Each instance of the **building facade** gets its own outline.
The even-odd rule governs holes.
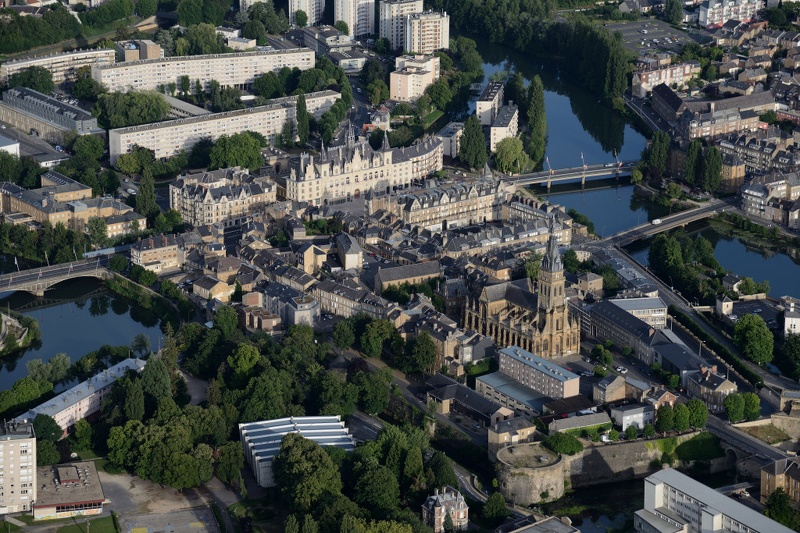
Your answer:
[[[297,24],[296,17],[296,12],[300,10],[304,11],[308,17],[307,26],[317,26],[322,20],[325,4],[324,0],[289,0],[289,20],[291,24]]]
[[[50,71],[55,84],[59,84],[65,81],[74,79],[79,68],[85,66],[93,66],[99,64],[113,64],[115,60],[115,50],[102,48],[91,50],[81,50],[39,57],[26,58],[6,61],[0,66],[0,79],[7,84],[9,77],[28,68],[36,66],[45,68]]]
[[[800,503],[800,460],[796,457],[788,457],[790,458],[780,459],[763,467],[760,472],[761,498],[761,502],[766,504],[767,500],[772,493],[779,488],[783,489],[788,496],[791,502],[796,506]]]
[[[406,17],[413,14],[422,13],[424,9],[422,0],[387,0],[379,3],[380,14],[379,17],[379,37],[387,39],[389,41],[391,49],[409,51],[405,41],[406,31]]]
[[[440,78],[440,58],[432,55],[424,56],[418,55],[416,56],[403,56],[396,58],[395,63],[396,69],[390,73],[390,99],[398,101],[413,102],[423,95],[425,90]]]
[[[652,92],[655,87],[663,83],[670,87],[676,86],[677,90],[683,90],[687,85],[690,80],[700,75],[701,69],[700,63],[696,61],[686,61],[688,62],[649,69],[641,69],[633,73],[632,82],[632,93],[642,99]]]
[[[702,27],[709,29],[721,27],[726,21],[733,20],[744,22],[748,22],[756,18],[757,12],[764,7],[762,0],[707,0],[699,7],[699,15],[698,24]]]
[[[679,121],[678,130],[681,136],[687,140],[698,139],[715,140],[734,133],[754,132],[758,129],[760,120],[757,111],[740,111],[736,109],[714,110],[712,102],[712,109],[706,113],[696,113],[686,110]]]
[[[92,66],[92,77],[113,91],[125,92],[132,89],[139,90],[155,90],[170,83],[179,83],[181,77],[188,76],[193,86],[198,79],[205,91],[208,87],[210,82],[215,79],[223,87],[245,88],[253,83],[255,77],[267,72],[277,72],[285,67],[303,70],[313,68],[315,61],[314,52],[306,47],[276,50],[188,56],[175,56],[122,63],[96,64]]]
[[[652,424],[655,419],[655,408],[651,405],[646,405],[631,404],[617,407],[611,409],[610,416],[621,429],[624,433],[631,425],[640,431],[648,424]]]
[[[568,398],[579,394],[579,376],[555,364],[551,361],[544,359],[518,347],[507,347],[499,350],[499,371],[519,383],[551,398],[556,399]]]
[[[375,33],[375,0],[334,0],[334,21],[344,21],[347,25],[350,35],[357,38],[371,35]]]
[[[491,126],[497,116],[504,101],[504,86],[502,82],[489,82],[476,102],[476,114],[481,124],[485,126]]]
[[[436,488],[434,494],[428,497],[426,501],[422,506],[422,522],[433,529],[434,533],[444,533],[445,516],[449,514],[452,521],[454,531],[462,531],[468,529],[469,521],[469,508],[460,492],[449,486],[444,486],[441,493]]]
[[[436,135],[439,140],[443,143],[444,156],[455,158],[458,156],[460,145],[460,140],[463,134],[464,124],[463,122],[450,122],[440,131]]]
[[[443,12],[428,11],[430,12],[418,12],[407,16],[404,27],[404,50],[418,54],[431,54],[436,51],[449,49],[449,15]]]
[[[0,428],[0,455],[4,458],[0,464],[0,514],[16,513],[30,511],[33,504],[37,499],[36,442],[32,420],[4,422]]]
[[[170,157],[183,150],[189,152],[193,146],[203,138],[217,139],[222,135],[230,135],[247,130],[262,133],[270,144],[274,144],[276,135],[280,133],[287,120],[296,126],[296,95],[271,100],[267,105],[246,109],[187,118],[111,130],[109,132],[109,151],[111,163],[115,164],[120,155],[128,153],[138,146],[151,150],[157,159]],[[307,111],[317,119],[332,106],[340,94],[327,90],[306,94]]]
[[[496,152],[497,144],[504,139],[516,137],[518,130],[518,124],[519,114],[517,105],[504,105],[499,108],[498,112],[489,129],[489,148],[490,152]]]

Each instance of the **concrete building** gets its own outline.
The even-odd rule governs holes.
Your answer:
[[[292,24],[297,24],[296,17],[296,12],[300,10],[304,11],[308,18],[307,26],[316,26],[322,21],[325,4],[325,0],[289,0],[289,22]]]
[[[229,135],[247,130],[262,133],[270,144],[274,144],[276,135],[280,133],[284,124],[288,121],[295,125],[296,96],[272,99],[269,104],[252,108],[200,116],[116,129],[109,131],[109,150],[111,163],[115,164],[120,155],[131,152],[135,145],[152,150],[157,159],[169,158],[183,150],[187,152],[200,140],[204,138],[216,139],[222,135]],[[306,94],[307,111],[317,119],[332,106],[340,94],[327,90]]]
[[[344,145],[324,148],[318,157],[305,153],[300,155],[299,161],[293,161],[289,175],[286,179],[286,195],[288,199],[320,206],[336,200],[358,198],[369,191],[390,191],[408,187],[411,183],[422,179],[441,169],[443,165],[442,143],[433,137],[406,148],[390,148],[387,137],[379,150],[373,150],[365,138],[356,141],[351,129]]]
[[[120,62],[129,62],[150,59],[160,59],[164,57],[164,52],[162,47],[150,40],[132,40],[130,41],[119,41],[115,43],[115,49],[118,55]]]
[[[334,0],[334,21],[344,21],[347,25],[350,35],[356,38],[367,36],[377,33],[375,30],[375,0]]]
[[[633,404],[629,404],[612,408],[610,412],[610,416],[621,429],[623,433],[631,426],[635,427],[639,432],[648,424],[653,424],[655,419],[655,409],[653,405]]]
[[[568,398],[579,394],[579,376],[555,364],[551,361],[544,359],[518,347],[508,347],[499,350],[499,371],[525,386],[554,399]]]
[[[334,446],[349,451],[355,450],[356,442],[338,415],[336,416],[299,416],[263,421],[239,424],[240,441],[243,447],[246,461],[253,473],[259,486],[267,488],[275,486],[272,469],[272,460],[279,452],[283,437],[290,433],[296,433],[323,446]]]
[[[257,41],[254,39],[250,39],[238,37],[226,39],[226,43],[228,47],[236,51],[245,51],[253,49],[257,47]]]
[[[414,56],[403,56],[396,58],[395,63],[396,69],[390,73],[390,99],[405,102],[413,102],[423,95],[427,88],[439,79],[440,73],[440,58],[432,55],[425,56],[421,55]]]
[[[115,60],[115,50],[103,48],[89,50],[80,50],[38,57],[31,57],[6,61],[0,64],[0,81],[7,83],[10,76],[33,66],[43,67],[50,71],[55,84],[59,84],[65,81],[74,79],[79,68],[85,66],[93,66],[99,64],[113,64]]]
[[[434,533],[444,533],[445,516],[449,514],[452,521],[454,531],[462,531],[468,529],[469,521],[469,508],[460,492],[452,487],[444,486],[440,494],[438,488],[434,489],[434,494],[428,497],[422,507],[422,522],[427,526],[432,528]]]
[[[443,148],[443,155],[447,157],[457,158],[460,146],[460,139],[463,134],[464,122],[450,122],[440,131],[435,136],[442,142]]]
[[[506,105],[500,107],[496,116],[489,128],[489,146],[490,152],[496,152],[497,144],[504,139],[516,137],[518,130],[518,124],[519,114],[517,105]]]
[[[7,90],[3,93],[0,105],[0,120],[9,124],[15,128],[26,133],[34,134],[52,143],[63,144],[65,132],[74,131],[80,135],[93,134],[101,134],[105,131],[98,127],[97,119],[89,113],[80,108],[70,105],[51,97],[25,87],[18,87]]]
[[[386,0],[379,3],[379,37],[387,39],[392,50],[396,50],[411,51],[406,45],[406,17],[413,14],[422,13],[424,9],[422,0]]]
[[[283,325],[287,327],[293,325],[307,325],[312,327],[318,322],[320,314],[320,304],[313,296],[307,295],[295,289],[278,282],[271,282],[264,290],[264,306],[267,311],[279,316]]]
[[[748,22],[756,18],[758,11],[764,7],[762,0],[707,0],[700,5],[698,22],[699,26],[709,29],[719,28],[729,20]]]
[[[191,81],[193,92],[195,83],[198,79],[205,91],[211,80],[216,80],[223,87],[245,88],[252,84],[256,77],[267,72],[277,72],[285,67],[303,70],[313,68],[315,61],[314,52],[307,48],[289,48],[277,50],[189,56],[176,56],[113,64],[96,64],[92,66],[92,77],[113,91],[125,92],[132,89],[141,90],[155,90],[172,82],[179,83],[181,76],[188,76]]]
[[[652,68],[641,68],[633,73],[632,82],[632,93],[640,98],[646,97],[654,88],[662,83],[670,87],[675,87],[679,90],[685,89],[689,81],[701,74],[701,67],[699,61],[686,61],[688,62]]]
[[[667,328],[667,304],[659,297],[650,298],[645,297],[643,298],[615,298],[608,301],[632,315],[640,319],[654,328],[659,329]]]
[[[644,480],[645,487],[644,508],[634,513],[634,530],[642,533],[687,532],[721,533],[726,531],[751,532],[790,533],[792,530],[768,518],[762,514],[673,469],[665,469],[651,475]]]
[[[324,25],[320,26],[303,28],[303,42],[305,46],[313,50],[317,56],[325,55],[334,51],[347,50],[351,50],[353,46],[353,40],[351,36],[343,34],[342,32],[331,26]]]
[[[102,402],[110,396],[114,383],[129,371],[141,372],[146,362],[140,359],[129,358],[111,367],[67,390],[42,404],[35,407],[16,419],[17,421],[32,420],[39,414],[47,415],[53,418],[66,434],[71,431],[78,420],[90,418],[99,412]]]
[[[532,419],[542,414],[543,404],[550,399],[543,394],[536,391],[529,386],[524,385],[502,372],[494,372],[489,374],[478,376],[475,382],[476,391],[485,397],[513,411],[516,416]]]
[[[34,502],[38,501],[37,489],[38,485],[36,466],[36,441],[32,423],[32,419],[22,419],[14,421],[4,422],[0,427],[0,454],[5,459],[0,465],[0,476],[5,490],[0,491],[0,514],[16,513],[30,511]]]
[[[37,477],[41,485],[37,493],[37,498],[33,505],[33,513],[34,520],[60,519],[83,516],[93,516],[102,514],[106,498],[103,491],[94,461],[75,462],[37,468]]]
[[[404,32],[404,50],[417,54],[431,54],[439,50],[449,49],[449,15],[443,12],[428,11],[423,13],[419,12],[406,16]]]
[[[0,150],[17,157],[20,157],[19,143],[13,140],[3,136],[0,136]]]
[[[481,124],[485,126],[491,126],[498,114],[501,106],[503,106],[504,98],[504,86],[502,82],[489,82],[476,102],[476,114]]]

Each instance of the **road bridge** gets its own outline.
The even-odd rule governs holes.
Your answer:
[[[525,174],[512,175],[504,178],[504,181],[514,184],[519,187],[538,184],[546,184],[549,189],[554,182],[566,181],[580,179],[582,186],[585,182],[587,177],[592,177],[614,175],[612,176],[628,175],[638,163],[638,161],[624,161],[618,163],[586,165],[576,167],[557,169]]]
[[[97,258],[80,260],[72,262],[31,269],[0,275],[0,291],[25,291],[40,297],[44,297],[44,291],[66,280],[83,277],[92,277],[100,279],[106,279],[112,276],[108,268],[109,256],[102,256]]]
[[[662,218],[659,224],[655,224],[648,222],[603,238],[602,241],[618,246],[624,246],[640,239],[644,239],[660,233],[674,229],[702,219],[712,217],[719,212],[724,211],[726,205],[723,201],[715,199],[710,199],[707,205],[678,213]]]

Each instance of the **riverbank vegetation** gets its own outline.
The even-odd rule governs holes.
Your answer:
[[[0,349],[0,358],[20,351],[32,346],[38,346],[41,341],[41,331],[37,321],[32,317],[26,316],[8,309],[2,312],[18,322],[21,328],[25,329],[25,335],[18,339],[20,332],[13,327],[9,327]]]
[[[128,279],[116,273],[111,279],[105,280],[105,286],[114,293],[137,303],[137,307],[151,312],[161,318],[161,323],[162,331],[168,323],[175,331],[180,325],[179,307],[175,304],[169,301],[166,297],[159,294],[146,287]]]

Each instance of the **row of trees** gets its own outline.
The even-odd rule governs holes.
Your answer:
[[[660,233],[653,242],[648,253],[648,259],[652,270],[664,280],[669,280],[672,285],[686,294],[696,296],[700,302],[712,305],[717,295],[724,291],[722,279],[726,273],[713,254],[714,248],[710,241],[700,235],[693,237],[682,231],[670,234]]]
[[[135,8],[133,0],[109,0],[94,8],[79,14],[81,21],[86,25],[92,27],[102,27],[127,18],[132,16]]]
[[[4,24],[0,24],[0,53],[11,54],[31,49],[36,47],[50,45],[81,36],[82,32],[81,24],[61,3],[57,2],[43,8],[42,17],[22,16],[15,11],[8,9],[1,9]]]
[[[657,412],[655,425],[655,429],[661,432],[675,431],[681,433],[686,431],[691,428],[701,429],[705,427],[708,419],[708,409],[706,405],[702,400],[696,399],[691,399],[686,404],[678,403],[673,407],[667,404],[660,407]]]
[[[117,92],[107,93],[99,95],[95,109],[95,113],[98,117],[98,122],[105,128],[113,129],[162,121],[166,118],[170,110],[169,104],[155,91],[130,91],[125,93]]]
[[[723,406],[728,417],[731,422],[738,422],[743,420],[750,421],[759,419],[761,415],[760,410],[760,399],[756,393],[750,392],[741,394],[737,393],[731,394],[725,398]]]

